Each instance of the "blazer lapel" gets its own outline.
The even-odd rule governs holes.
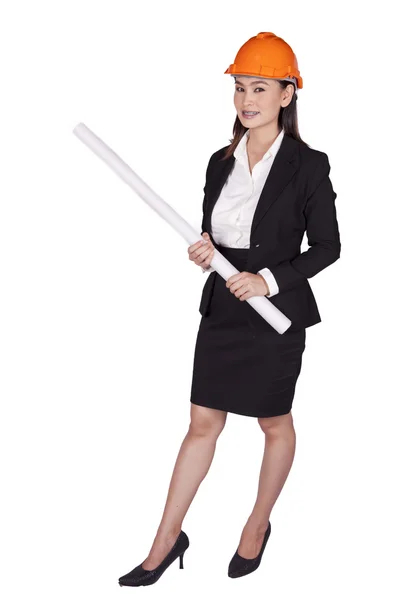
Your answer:
[[[232,155],[226,161],[218,160],[215,165],[209,185],[208,196],[208,200],[205,205],[204,224],[203,230],[208,232],[212,239],[211,230],[211,217],[213,209],[225,183],[226,183],[227,179],[233,168],[236,158]]]
[[[269,209],[272,205],[279,197],[292,178],[294,174],[299,168],[299,162],[297,150],[298,148],[298,142],[293,138],[285,134],[280,147],[276,155],[257,204],[251,226],[250,236],[250,240],[252,240],[254,232]]]
[[[280,147],[277,153],[257,204],[251,226],[250,239],[251,241],[255,230],[271,206],[276,201],[299,167],[298,153],[296,152],[299,142],[285,134]],[[206,203],[204,221],[204,230],[211,234],[211,218],[213,209],[228,178],[234,166],[236,158],[232,155],[229,159],[222,161],[217,161],[213,173],[212,179],[209,185],[208,202]]]

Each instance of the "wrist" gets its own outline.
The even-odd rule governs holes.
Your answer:
[[[270,294],[270,290],[268,285],[265,279],[262,275],[258,273],[259,276],[264,284],[264,286],[266,289],[266,291],[264,295],[268,295]]]

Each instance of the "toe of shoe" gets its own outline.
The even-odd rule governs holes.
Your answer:
[[[119,584],[122,585],[134,585],[140,581],[144,574],[145,573],[141,565],[138,565],[138,566],[128,573],[124,575],[119,578]]]
[[[245,559],[236,553],[232,558],[230,563],[228,567],[228,576],[233,578],[242,576],[247,574],[253,571],[257,566],[258,561],[255,559]]]

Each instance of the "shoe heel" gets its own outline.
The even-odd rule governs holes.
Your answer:
[[[183,566],[183,559],[184,553],[180,555],[179,558],[180,562],[179,564],[179,568],[181,569],[185,568]]]

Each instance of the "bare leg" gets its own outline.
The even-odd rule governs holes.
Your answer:
[[[260,552],[265,532],[267,528],[272,509],[281,491],[290,471],[294,459],[296,438],[291,411],[286,415],[269,418],[258,418],[259,423],[265,434],[265,446],[263,459],[260,472],[258,494],[253,510],[243,530],[238,550],[239,555],[245,558],[254,558]]]
[[[191,420],[188,432],[183,441],[175,464],[168,492],[166,503],[161,521],[149,555],[142,565],[144,569],[151,570],[157,567],[165,557],[174,544],[181,529],[183,520],[200,484],[205,477],[210,467],[215,451],[217,439],[224,427],[227,415],[225,411],[199,406],[191,403]]]

